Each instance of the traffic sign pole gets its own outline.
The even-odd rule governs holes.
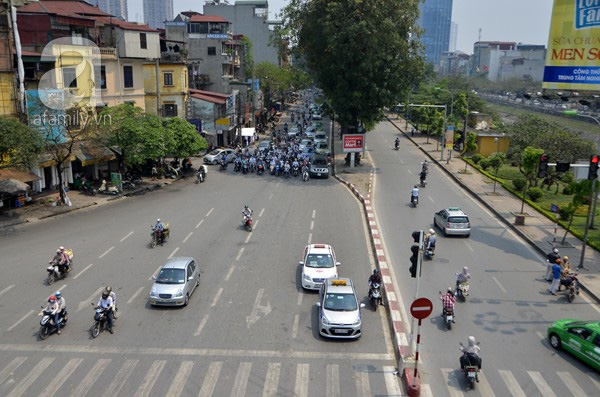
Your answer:
[[[423,256],[424,235],[424,231],[421,230],[419,240],[419,255],[417,265],[416,276],[417,274],[416,280],[415,291],[414,295],[415,303],[418,299],[419,289],[419,284],[421,275]],[[415,327],[415,318],[413,314],[413,319],[411,325],[411,352],[416,353],[416,348],[415,331],[414,333]]]
[[[415,356],[415,360],[413,378],[413,387],[416,387],[417,374],[418,370],[417,368],[418,366],[419,356],[420,336],[420,329],[422,321],[421,319],[418,320],[417,333],[416,345]]]
[[[419,298],[414,300],[410,307],[410,312],[413,318],[418,320],[418,324],[416,330],[415,360],[413,374],[412,385],[407,387],[409,396],[418,396],[420,393],[420,384],[417,385],[420,338],[421,340],[420,331],[422,320],[430,316],[433,310],[433,304],[428,298]],[[405,373],[405,378],[408,378],[408,374],[410,370],[406,368]],[[408,379],[406,379],[406,380],[408,384]]]

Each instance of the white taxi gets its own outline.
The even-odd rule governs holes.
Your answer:
[[[307,289],[316,290],[320,289],[326,279],[331,278],[338,278],[337,268],[340,264],[336,259],[335,253],[332,247],[327,244],[310,244],[305,247],[303,255],[303,261],[299,262],[302,267],[302,288]]]

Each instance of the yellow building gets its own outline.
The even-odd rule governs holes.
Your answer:
[[[156,62],[144,64],[144,72],[145,108],[148,113],[158,114],[159,112],[164,117],[174,117],[187,118],[187,107],[189,91],[188,78],[188,68],[184,53],[180,52],[175,53],[164,51],[158,64],[158,74]],[[160,95],[160,104],[157,103]],[[157,86],[157,76],[159,81]],[[159,94],[157,96],[157,87]]]
[[[474,153],[478,153],[484,156],[488,156],[494,153],[499,152],[506,153],[508,149],[510,142],[510,138],[504,134],[498,133],[491,131],[475,131],[477,138],[476,140],[478,148]]]

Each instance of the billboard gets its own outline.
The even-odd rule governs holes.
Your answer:
[[[343,134],[343,153],[359,152],[363,152],[365,148],[365,134]]]
[[[554,0],[551,25],[543,79],[543,89],[549,89],[592,91],[600,91],[600,2],[584,0]]]

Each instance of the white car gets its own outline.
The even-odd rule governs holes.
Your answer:
[[[225,156],[227,162],[231,162],[235,156],[235,151],[232,149],[215,149],[204,157],[203,162],[207,164],[211,164],[216,165],[221,161],[221,156]]]
[[[323,142],[320,142],[315,145],[315,153],[325,155],[330,153],[330,151],[327,143]]]
[[[292,136],[296,136],[299,132],[299,129],[296,127],[290,127],[288,131],[288,135]]]
[[[314,138],[315,145],[321,142],[326,143],[327,143],[327,137],[325,133],[321,131],[317,133]]]
[[[313,147],[314,145],[312,139],[303,139],[299,144],[299,148],[302,152],[306,147]]]
[[[302,267],[302,287],[306,289],[316,290],[321,288],[325,280],[329,278],[338,278],[337,268],[340,264],[336,259],[335,253],[332,247],[327,244],[312,244],[305,247],[303,255],[303,261],[299,262]]]
[[[312,119],[315,120],[322,120],[322,114],[319,112],[313,112],[312,115]]]

